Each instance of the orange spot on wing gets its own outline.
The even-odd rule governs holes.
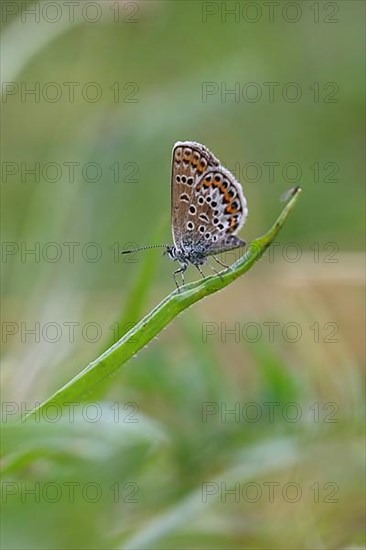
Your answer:
[[[197,167],[198,164],[200,159],[199,154],[198,156],[197,152],[194,152],[192,155],[191,159],[191,163],[193,167]]]
[[[197,166],[197,170],[201,173],[207,168],[207,161],[203,158],[201,158]]]
[[[225,213],[230,214],[234,214],[240,211],[240,209],[238,208],[234,208],[230,203],[225,209]]]
[[[229,203],[227,207],[225,209],[225,213],[230,214],[236,214],[240,212],[241,212],[241,205],[239,204],[237,199],[234,199],[227,194],[225,196],[225,202],[227,202]],[[235,200],[238,204],[238,206],[233,207],[233,202],[235,202]]]

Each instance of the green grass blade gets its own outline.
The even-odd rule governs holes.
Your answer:
[[[28,416],[33,416],[35,412],[45,407],[50,403],[61,405],[79,400],[90,394],[97,389],[100,384],[111,376],[125,363],[147,344],[180,313],[199,300],[224,288],[246,272],[260,259],[277,235],[297,201],[301,190],[298,187],[271,229],[263,236],[251,242],[243,256],[229,268],[217,275],[211,276],[193,283],[187,284],[178,291],[176,290],[169,295],[117,342],[91,363],[76,376],[37,408],[30,412]]]

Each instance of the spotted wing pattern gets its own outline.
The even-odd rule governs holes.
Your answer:
[[[193,250],[208,255],[221,251],[228,250],[241,246],[244,242],[234,235],[244,224],[247,214],[246,201],[240,184],[235,178],[206,147],[198,143],[186,141],[176,143],[173,148],[172,169],[172,228],[174,243],[178,248]]]

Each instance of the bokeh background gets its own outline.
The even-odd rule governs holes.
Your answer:
[[[2,548],[101,548],[361,548],[364,544],[364,401],[362,368],[364,360],[363,272],[364,136],[364,39],[365,3],[356,1],[269,3],[136,0],[132,2],[2,2],[2,310],[3,489]],[[282,207],[278,199],[286,189],[300,183],[304,193],[272,250],[250,272],[222,292],[199,303],[175,320],[160,336],[75,409],[72,417],[49,410],[49,416],[31,424],[22,422],[24,412],[51,395],[86,366],[173,289],[172,265],[159,250],[122,258],[117,252],[131,244],[170,243],[170,161],[173,142],[188,139],[205,143],[242,182],[250,213],[241,235],[247,242],[268,230]],[[186,278],[194,281],[198,274],[191,268]]]

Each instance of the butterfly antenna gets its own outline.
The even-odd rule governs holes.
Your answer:
[[[132,249],[123,250],[121,253],[122,254],[134,253],[139,251],[148,249],[161,247],[168,248],[169,246],[170,245],[160,244],[158,245],[148,245]]]

